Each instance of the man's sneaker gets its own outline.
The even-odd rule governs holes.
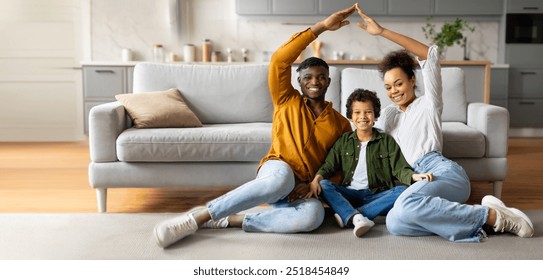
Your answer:
[[[340,228],[344,228],[345,225],[344,224],[342,219],[339,214],[335,213],[334,216],[334,218],[336,222]]]
[[[495,232],[508,232],[513,233],[521,237],[532,237],[534,232],[533,224],[532,223],[528,216],[521,211],[515,208],[506,207],[504,203],[499,199],[491,195],[486,195],[488,196],[483,197],[481,204],[490,208],[494,209],[496,212],[496,222],[493,227]]]
[[[375,223],[367,218],[359,214],[358,214],[353,217],[353,222],[354,228],[353,233],[356,237],[360,237],[366,233],[370,229],[375,225]]]
[[[197,232],[198,226],[191,212],[165,221],[158,224],[154,229],[154,233],[158,246],[165,248],[187,236]]]
[[[217,221],[210,220],[199,226],[201,227],[198,228],[218,229],[222,228],[226,228],[229,224],[228,217],[224,217],[226,218],[222,218]],[[208,208],[204,206],[196,206],[187,212],[192,214],[198,211],[203,210]]]
[[[229,224],[228,217],[224,217],[216,221],[212,220],[211,219],[200,226],[200,228],[216,229],[227,228]]]

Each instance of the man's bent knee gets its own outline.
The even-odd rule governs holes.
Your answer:
[[[312,231],[316,229],[321,225],[324,220],[325,212],[324,208],[322,204],[319,200],[312,198],[308,199],[304,199],[304,202],[300,203],[297,207],[298,211],[300,211],[299,220],[298,224],[300,228],[299,232],[308,232]]]

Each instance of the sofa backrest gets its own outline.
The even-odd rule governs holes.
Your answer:
[[[442,121],[450,121],[467,123],[467,101],[465,89],[464,73],[463,70],[457,67],[447,67],[441,69],[442,73],[443,96],[444,108],[443,107]],[[361,88],[376,91],[381,101],[382,108],[392,103],[388,97],[385,90],[382,77],[378,70],[371,69],[347,68],[341,71],[341,104],[347,104],[345,102],[354,89]],[[424,86],[420,69],[415,72],[417,83],[416,95],[420,96],[424,94]],[[347,109],[342,105],[341,113],[345,115]]]
[[[204,124],[263,122],[272,122],[273,106],[268,87],[268,64],[172,64],[150,63],[139,63],[135,66],[133,80],[133,90],[135,94],[143,92],[167,90],[171,88],[177,88],[190,108]],[[331,66],[330,73],[333,82],[330,86],[327,93],[327,99],[332,101],[338,110],[340,97],[339,70]],[[293,85],[298,89],[297,74],[293,69]]]

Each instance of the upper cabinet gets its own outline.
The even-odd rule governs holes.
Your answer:
[[[481,15],[485,16],[492,15],[502,15],[504,7],[504,0],[476,0],[478,1],[470,0],[435,0],[435,15],[466,15],[477,16]]]
[[[471,0],[367,0],[363,1],[347,0],[236,0],[236,10],[237,14],[244,16],[326,16],[350,6],[359,1],[360,6],[369,16],[478,16],[503,15],[504,0],[479,0],[475,1]],[[516,0],[511,2],[526,2],[528,4],[533,2],[538,4],[541,0]]]
[[[272,0],[272,14],[277,15],[316,15],[318,10],[317,9],[317,4],[316,0],[298,0],[294,1],[290,0]]]
[[[272,15],[271,0],[236,0],[236,10],[237,14],[244,15]]]
[[[433,14],[433,0],[388,0],[388,15],[401,16],[409,15],[410,16],[428,16]]]
[[[543,1],[539,0],[508,0],[507,7],[507,13],[542,13],[543,11]]]
[[[349,7],[358,1],[352,0],[335,0],[337,1],[329,0],[318,0],[319,14],[324,15],[329,15],[335,12]],[[359,2],[359,4],[363,11],[369,15],[387,15],[387,0],[366,0],[362,2],[363,6]]]

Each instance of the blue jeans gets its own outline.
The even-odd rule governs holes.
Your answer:
[[[220,219],[263,204],[270,204],[273,209],[257,213],[246,213],[242,225],[243,230],[249,232],[262,232],[285,233],[308,232],[318,228],[324,220],[324,209],[321,202],[316,199],[298,199],[292,202],[288,202],[288,195],[294,188],[296,183],[294,173],[288,164],[279,160],[268,160],[261,166],[255,179],[209,202],[207,206],[213,220]]]
[[[371,220],[378,216],[383,216],[387,214],[400,194],[408,187],[404,186],[397,186],[391,189],[377,193],[373,193],[370,189],[360,190],[349,189],[345,186],[337,184],[328,180],[321,180],[320,183],[322,191],[321,194],[326,201],[336,214],[337,213],[342,219],[344,225],[348,225],[351,218],[356,214],[361,214]]]
[[[399,196],[386,218],[387,229],[391,234],[409,236],[420,236],[436,234],[453,242],[480,242],[479,234],[488,216],[488,208],[483,206],[462,204],[468,199],[471,191],[469,179],[461,166],[454,162],[444,157],[439,152],[432,152],[425,155],[415,164],[414,169],[416,173],[433,173],[435,181],[429,182],[425,180],[415,183]]]

